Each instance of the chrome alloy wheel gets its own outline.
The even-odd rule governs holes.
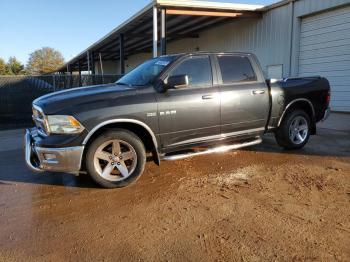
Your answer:
[[[302,116],[296,116],[292,121],[289,128],[289,137],[291,141],[295,144],[301,144],[306,140],[308,133],[308,124],[306,119]]]
[[[105,179],[112,182],[125,180],[127,178],[133,173],[136,167],[137,163],[137,155],[135,149],[128,143],[124,141],[120,140],[114,139],[105,142],[99,146],[95,152],[94,157],[94,165],[95,169],[100,176]]]

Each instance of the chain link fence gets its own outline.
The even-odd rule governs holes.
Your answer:
[[[0,130],[5,129],[26,126],[31,124],[31,104],[34,99],[43,95],[53,92],[83,86],[87,86],[105,84],[116,82],[121,76],[119,75],[82,75],[80,78],[79,75],[46,75],[44,76],[0,76]]]

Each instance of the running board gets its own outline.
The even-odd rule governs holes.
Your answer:
[[[172,155],[168,156],[166,155],[161,159],[163,160],[172,161],[184,159],[190,157],[208,154],[215,153],[221,153],[245,147],[251,146],[262,143],[262,139],[259,137],[255,140],[238,144],[219,146],[220,147],[211,148],[207,150],[196,152],[191,152],[182,154]]]

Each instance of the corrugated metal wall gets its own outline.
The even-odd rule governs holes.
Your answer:
[[[301,17],[307,15],[327,9],[350,3],[350,0],[300,0],[293,3],[289,3],[285,5],[272,9],[265,13],[261,19],[245,19],[239,20],[235,19],[230,23],[213,28],[200,33],[199,39],[185,39],[170,43],[168,46],[168,53],[172,53],[192,51],[198,50],[203,51],[234,51],[251,52],[256,54],[261,63],[263,69],[266,74],[268,65],[283,65],[283,77],[295,76],[298,75],[298,65]],[[128,71],[146,59],[151,57],[151,53],[136,55],[128,58],[126,71]],[[105,73],[115,73],[117,66],[112,66],[105,67]]]
[[[265,13],[262,19],[243,19],[239,20],[235,19],[230,23],[219,26],[203,32],[200,34],[200,38],[196,39],[188,39],[169,44],[169,51],[174,52],[193,51],[198,49],[201,51],[251,52],[257,55],[265,72],[267,69],[267,65],[284,64],[284,77],[289,74],[289,50],[290,48],[288,39],[290,38],[289,30],[291,19],[289,12],[289,5]],[[274,52],[269,52],[266,50],[274,50]]]

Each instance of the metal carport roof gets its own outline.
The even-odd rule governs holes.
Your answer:
[[[261,17],[261,8],[264,6],[256,5],[196,1],[161,0],[155,0],[126,21],[113,30],[107,35],[90,46],[65,64],[59,71],[86,71],[93,68],[94,61],[98,61],[100,58],[104,61],[109,60],[120,60],[120,56],[127,57],[139,53],[150,52],[160,45],[165,46],[165,42],[170,42],[178,39],[194,37],[198,37],[199,32],[213,26],[230,21],[243,18]],[[157,34],[153,35],[156,30]],[[160,42],[158,35],[160,35]]]

